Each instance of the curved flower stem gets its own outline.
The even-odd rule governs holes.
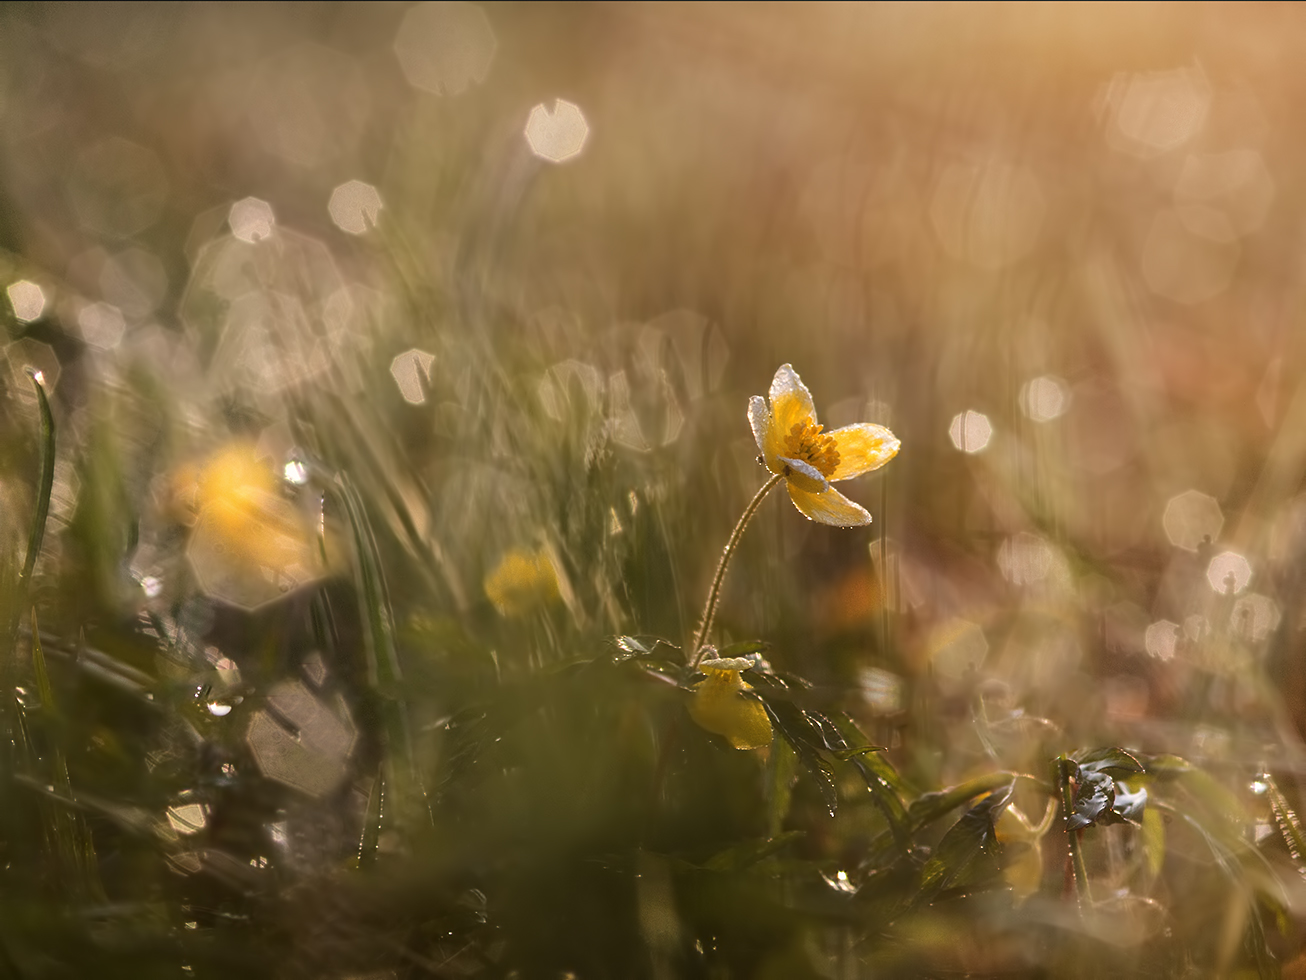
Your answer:
[[[1091,896],[1085,862],[1080,845],[1081,830],[1071,830],[1068,825],[1069,817],[1073,811],[1073,794],[1071,786],[1072,775],[1077,769],[1074,762],[1063,754],[1053,764],[1060,797],[1063,825],[1066,831],[1071,869],[1075,886],[1078,909],[1082,914],[1086,907],[1091,904]]]
[[[718,564],[702,617],[700,626],[693,642],[690,665],[691,669],[696,668],[701,660],[705,651],[704,645],[712,627],[720,595],[720,590],[726,569],[744,531],[765,497],[784,478],[784,474],[775,474],[765,483],[750,502],[739,519],[723,551]]]

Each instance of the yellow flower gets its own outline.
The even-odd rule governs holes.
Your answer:
[[[277,475],[268,461],[260,458],[253,443],[239,442],[229,444],[200,465],[185,466],[174,475],[172,507],[177,518],[193,526],[186,552],[203,591],[243,608],[254,608],[318,579],[326,573],[317,537],[302,511],[279,493]]]
[[[757,698],[745,695],[752,687],[742,680],[741,672],[753,666],[753,660],[746,658],[724,658],[704,661],[700,668],[706,676],[696,687],[689,710],[694,721],[706,730],[724,736],[734,748],[743,750],[769,747],[773,737],[772,727],[765,708]]]
[[[513,548],[506,553],[492,571],[485,577],[483,585],[485,593],[501,615],[511,617],[523,615],[537,606],[558,598],[560,594],[557,572],[545,548],[533,552],[518,548]]]
[[[811,395],[790,364],[783,364],[776,373],[769,391],[769,402],[759,395],[750,398],[749,420],[764,462],[772,473],[784,477],[790,497],[797,508],[810,519],[833,526],[850,526],[870,524],[871,514],[833,488],[831,484],[881,467],[898,453],[900,442],[886,427],[865,423],[851,425],[826,433],[818,422]]]

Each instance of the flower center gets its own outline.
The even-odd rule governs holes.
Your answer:
[[[785,438],[784,448],[786,457],[805,461],[809,463],[827,478],[834,472],[840,460],[836,441],[831,435],[821,433],[824,427],[807,419],[794,424]]]

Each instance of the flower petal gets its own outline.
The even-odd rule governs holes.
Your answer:
[[[796,423],[808,421],[816,423],[816,414],[811,394],[796,373],[789,364],[784,364],[776,372],[769,392],[773,418],[773,430],[777,435],[777,440],[782,441]],[[778,444],[775,455],[779,455]]]
[[[698,684],[689,706],[690,713],[695,722],[708,731],[724,736],[734,748],[742,750],[762,748],[771,744],[773,733],[765,707],[755,695],[749,696],[750,686],[740,678],[739,672],[732,670],[715,670],[705,662],[704,667],[705,679]]]
[[[787,457],[778,457],[778,461],[790,485],[809,493],[820,493],[827,489],[829,485],[827,480],[816,468],[806,461]]]
[[[809,519],[833,526],[847,527],[865,525],[871,523],[871,516],[864,508],[845,497],[832,487],[818,493],[813,493],[800,489],[791,480],[788,484],[789,493],[794,504]]]
[[[772,425],[772,418],[769,404],[765,398],[755,395],[750,398],[748,412],[748,417],[758,448],[763,454],[767,455],[766,437]]]
[[[900,442],[888,428],[870,423],[859,423],[838,429],[828,433],[836,442],[840,460],[829,479],[833,481],[844,480],[881,467],[896,455],[900,447]]]

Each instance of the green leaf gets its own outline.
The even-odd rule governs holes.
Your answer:
[[[980,776],[944,790],[924,794],[911,803],[908,813],[908,823],[913,832],[941,818],[960,805],[976,797],[1013,785],[1016,774],[1003,771]]]
[[[1075,794],[1073,811],[1066,817],[1066,826],[1069,831],[1080,830],[1099,822],[1107,823],[1116,822],[1113,818],[1113,809],[1115,801],[1115,782],[1110,776],[1102,773],[1081,770],[1077,778],[1078,784]]]
[[[1141,757],[1146,759],[1146,770],[1149,776],[1165,781],[1176,779],[1192,771],[1195,767],[1186,760],[1178,756],[1166,754]]]
[[[1146,772],[1146,766],[1133,754],[1122,748],[1116,747],[1103,747],[1074,753],[1071,757],[1079,766],[1081,770],[1102,773],[1118,779]]]
[[[836,755],[851,762],[858,770],[872,795],[872,800],[884,815],[900,851],[906,851],[909,846],[909,831],[906,807],[902,800],[908,793],[899,774],[890,763],[879,754],[880,748],[869,745],[867,738],[845,712],[835,711],[826,722],[837,730],[842,746],[855,745],[853,748],[841,748]]]
[[[803,831],[791,831],[768,837],[747,840],[715,854],[703,864],[703,869],[720,872],[735,872],[744,870],[773,855],[793,841],[804,836]]]
[[[807,772],[812,776],[828,812],[833,816],[837,809],[838,796],[830,763],[820,755],[820,750],[825,746],[819,732],[805,711],[792,702],[768,699],[763,694],[762,699],[774,726],[784,740],[794,749]]]
[[[1164,821],[1159,811],[1154,808],[1149,808],[1142,814],[1142,829],[1141,838],[1149,876],[1154,879],[1160,874],[1164,863],[1166,847],[1166,834]]]
[[[758,653],[764,653],[770,649],[770,644],[760,640],[734,642],[718,650],[718,655],[723,658],[743,657]]]
[[[625,659],[629,657],[647,657],[660,647],[665,647],[671,650],[679,650],[679,646],[664,638],[651,635],[620,635],[609,638],[609,643],[619,651],[617,659]]]
[[[788,741],[782,738],[774,743],[768,763],[768,829],[771,836],[779,834],[790,809],[793,787],[798,771],[798,755]]]
[[[923,868],[917,901],[922,904],[931,901],[945,889],[980,883],[997,876],[1000,870],[997,863],[998,847],[995,826],[996,818],[1010,801],[1012,790],[1010,783],[1006,788],[991,793],[966,811],[953,827],[948,830]]]
[[[1235,839],[1241,840],[1241,828],[1251,822],[1245,809],[1238,800],[1229,790],[1201,768],[1191,766],[1177,776],[1179,784],[1200,812],[1201,822],[1211,830],[1218,828],[1218,835],[1228,843]],[[1190,807],[1189,815],[1200,816],[1192,813]],[[1214,823],[1208,818],[1215,818]]]
[[[852,750],[854,754],[850,760],[861,775],[871,794],[872,800],[884,815],[899,846],[905,850],[909,844],[908,813],[894,785],[899,784],[898,775],[889,762],[879,755],[879,750],[869,746],[863,749]]]
[[[1146,787],[1140,786],[1137,790],[1129,791],[1125,784],[1121,783],[1116,786],[1115,798],[1112,808],[1113,814],[1122,820],[1136,824],[1140,823],[1144,814],[1147,810],[1148,794]]]

